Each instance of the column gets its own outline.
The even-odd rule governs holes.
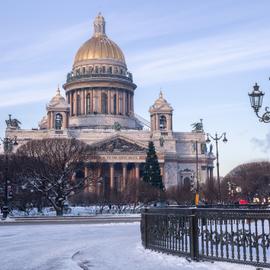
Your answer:
[[[139,163],[135,163],[135,179],[138,180],[140,179],[140,173],[139,166],[140,164]]]
[[[124,191],[126,189],[127,183],[127,165],[126,163],[122,163],[122,178],[123,180],[121,184],[121,191]]]
[[[111,114],[111,91],[109,91],[111,90],[107,91],[107,97],[108,97],[107,101],[108,105],[107,104],[108,108],[108,114]]]
[[[110,163],[110,189],[113,190],[114,190],[115,185],[114,180],[114,163]]]
[[[51,117],[50,115],[51,125],[51,129],[54,128],[54,113],[52,112],[50,113]]]
[[[51,127],[50,113],[51,112],[47,113],[47,128],[50,129]]]
[[[86,104],[85,99],[85,90],[82,90],[81,101],[81,115],[85,115],[86,111],[85,108]]]
[[[167,128],[168,130],[172,130],[172,116],[170,115],[168,115],[166,119],[167,119]]]
[[[156,121],[155,126],[155,130],[159,130],[159,118],[158,114],[155,114],[155,121],[156,119],[155,123]]]
[[[64,111],[62,115],[63,115],[63,120],[62,129],[66,129],[67,127],[67,115]]]
[[[99,99],[98,106],[98,113],[101,113],[102,111],[102,97],[101,99],[102,95],[102,90],[101,88],[98,92],[98,101]]]
[[[134,110],[134,99],[133,101],[134,97],[132,92],[131,97],[131,111],[133,116]]]
[[[84,177],[87,178],[85,177],[89,176],[89,168],[88,170],[87,165],[84,169]],[[88,182],[86,179],[85,181],[84,185],[85,183],[84,192],[88,192],[89,190]]]
[[[119,97],[119,93],[120,92],[116,91],[116,114],[119,115],[119,101],[120,103]]]
[[[126,115],[127,114],[127,110],[126,103],[127,102],[126,97],[126,91],[123,91],[122,94],[122,101],[123,115]]]
[[[73,97],[73,103],[74,101],[73,106],[74,104],[73,108],[74,107],[73,113],[76,117],[77,115],[77,94],[78,93],[74,92]],[[74,97],[75,95],[75,99]]]

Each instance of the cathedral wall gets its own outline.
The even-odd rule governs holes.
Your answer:
[[[166,189],[168,189],[170,187],[177,185],[177,171],[178,167],[177,162],[165,162],[164,167],[164,176],[163,181]]]

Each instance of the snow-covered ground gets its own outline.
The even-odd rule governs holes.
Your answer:
[[[79,270],[83,269],[109,270],[183,270],[189,269],[202,270],[217,270],[244,269],[246,270],[255,269],[254,267],[217,262],[213,263],[209,262],[188,262],[185,258],[144,250],[141,245],[139,223],[133,223],[129,224],[87,225],[24,225],[0,226],[0,270]]]
[[[126,214],[139,214],[143,206],[144,205],[135,205],[137,206],[129,205],[125,205],[118,207],[114,205],[110,206],[110,207],[107,205],[102,207],[97,205],[94,205],[90,206],[83,206],[69,207],[64,215],[65,216],[88,216],[100,214],[117,214],[121,215]],[[14,217],[25,216],[56,216],[56,214],[55,210],[51,207],[44,207],[41,212],[38,212],[37,208],[33,208],[26,212],[27,211],[21,211],[14,209],[11,211],[9,215]]]

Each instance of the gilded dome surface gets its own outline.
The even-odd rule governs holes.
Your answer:
[[[94,35],[87,41],[82,45],[76,54],[74,62],[74,67],[78,66],[82,63],[91,60],[99,60],[103,59],[114,60],[121,63],[121,64],[125,65],[125,58],[123,53],[116,43],[115,43],[106,36],[105,29],[105,22],[104,17],[99,14],[96,18],[94,22]]]

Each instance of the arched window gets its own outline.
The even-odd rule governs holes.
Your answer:
[[[117,104],[117,99],[116,94],[114,94],[113,99],[113,114],[116,114]]]
[[[87,94],[86,99],[86,114],[90,114],[90,107],[91,109],[90,104],[90,94]]]
[[[81,99],[80,95],[77,95],[77,115],[80,115],[81,113]]]
[[[108,101],[107,94],[106,93],[102,93],[101,99],[102,105],[102,112],[103,114],[107,114],[108,113],[107,106],[107,99]]]
[[[57,113],[55,117],[55,129],[61,130],[60,129],[62,128],[62,124],[63,118],[61,114],[59,113]]]
[[[110,73],[111,75],[112,71],[112,68],[111,65],[108,69],[108,73]]]
[[[84,66],[82,69],[82,73],[85,74],[86,70]]]
[[[190,190],[191,186],[191,181],[189,177],[185,177],[183,180],[183,184],[185,189]]]
[[[98,66],[95,66],[95,73],[99,73],[98,70],[99,72]]]
[[[106,71],[106,67],[104,65],[102,68],[102,73],[105,73]]]
[[[160,130],[165,130],[167,127],[167,121],[165,116],[163,115],[161,116],[160,117]]]

